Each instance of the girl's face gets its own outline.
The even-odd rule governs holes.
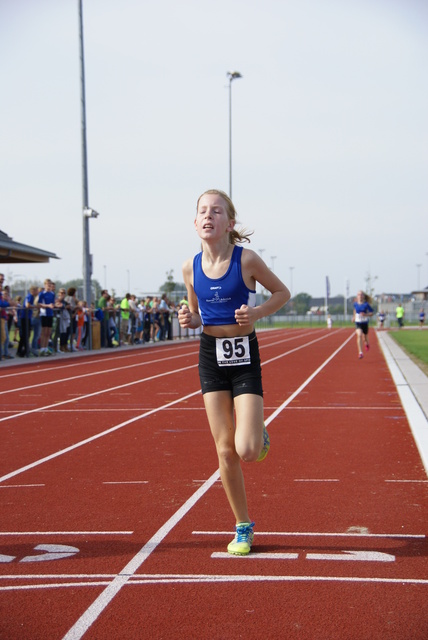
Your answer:
[[[195,220],[195,228],[200,238],[204,240],[217,239],[225,237],[234,228],[235,221],[230,219],[228,214],[225,200],[219,194],[204,194],[199,200],[197,212]]]

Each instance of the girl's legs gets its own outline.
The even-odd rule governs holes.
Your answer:
[[[244,480],[241,465],[241,460],[249,462],[258,460],[263,444],[263,397],[252,394],[245,394],[235,397],[235,407],[229,390],[203,394],[208,419],[217,450],[221,478],[228,500],[236,519],[236,523],[245,522],[251,522],[248,511]],[[234,407],[236,414],[236,428],[234,421]]]
[[[241,459],[246,462],[252,462],[257,461],[263,446],[263,428],[264,424],[263,409],[263,397],[255,394],[242,394],[234,398],[236,421],[235,444],[236,451]]]
[[[248,513],[246,494],[240,458],[235,447],[235,433],[233,401],[230,391],[219,391],[204,394],[204,401],[211,432],[215,442],[219,463],[220,475],[228,500],[237,522],[251,522]]]
[[[369,330],[367,326],[367,330],[365,334],[364,332],[364,338],[366,349],[367,351],[369,348],[368,331]]]
[[[363,350],[362,345],[362,338],[363,334],[361,329],[359,327],[356,331],[357,346],[359,355],[361,356]]]

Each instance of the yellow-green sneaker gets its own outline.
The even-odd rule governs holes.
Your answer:
[[[230,554],[243,556],[249,554],[253,540],[254,535],[253,528],[255,523],[242,522],[236,525],[236,533],[234,538],[228,545],[227,549]]]
[[[270,448],[270,439],[265,425],[263,425],[263,446],[259,456],[257,460],[258,462],[264,460],[268,453]]]

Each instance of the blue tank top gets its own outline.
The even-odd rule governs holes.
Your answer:
[[[242,277],[241,268],[241,259],[243,247],[235,245],[227,272],[221,278],[213,279],[206,276],[202,268],[202,251],[195,256],[193,262],[193,286],[198,299],[199,311],[203,326],[236,324],[235,315],[235,310],[240,308],[243,304],[254,307],[256,302],[256,292],[247,287]]]
[[[355,322],[366,323],[364,322],[369,322],[369,317],[360,315],[360,314],[365,313],[373,313],[373,308],[366,302],[361,303],[355,302],[354,301],[355,317]]]

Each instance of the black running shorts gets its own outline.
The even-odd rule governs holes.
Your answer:
[[[249,336],[233,338],[216,338],[202,333],[200,341],[199,362],[199,371],[202,393],[227,390],[231,392],[233,397],[247,393],[263,396],[261,365],[257,338],[254,330]]]
[[[356,329],[360,329],[364,335],[367,335],[368,333],[369,323],[367,322],[357,322],[355,323]]]

